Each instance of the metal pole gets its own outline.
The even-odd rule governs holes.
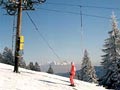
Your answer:
[[[22,19],[22,0],[18,0],[19,4],[18,3],[17,16],[17,23],[16,36],[15,50],[15,59],[14,72],[18,73],[19,72],[18,69],[19,61],[20,57],[19,53],[20,51],[20,47],[19,49],[20,45],[20,41],[21,29],[21,25],[22,21],[21,23]]]

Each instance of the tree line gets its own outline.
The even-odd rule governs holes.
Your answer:
[[[11,49],[7,47],[6,46],[1,54],[0,52],[0,62],[6,64],[8,64],[14,66],[15,62],[14,61],[14,56]],[[23,57],[20,57],[19,63],[19,67],[31,70],[36,71],[42,72],[41,71],[41,69],[39,64],[37,63],[39,62],[35,62],[35,65],[33,62],[29,62],[29,63],[27,66],[25,60],[24,61]],[[54,72],[51,66],[49,67],[47,72],[53,74]]]

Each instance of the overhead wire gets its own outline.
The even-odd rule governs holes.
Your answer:
[[[84,6],[82,7],[94,8],[105,9],[107,9],[112,10],[110,9],[115,10],[120,10],[120,8],[107,7],[95,6]]]
[[[82,43],[83,39],[83,24],[82,26],[83,22],[83,19],[82,21],[83,17],[82,18],[83,14],[85,16],[93,17],[107,19],[112,19],[110,18],[101,16],[88,14],[82,13],[82,7],[87,8],[93,8],[100,9],[113,10],[120,10],[120,8],[107,7],[95,6],[91,6],[76,4],[78,5],[72,4],[58,3],[47,2],[46,4],[57,5],[69,6],[72,7],[70,6],[75,7],[80,7],[80,13],[76,12],[64,11],[53,9],[41,8],[37,8],[39,9],[49,11],[61,13],[67,13],[71,14],[80,15],[81,21],[81,33],[80,31],[81,35],[81,47],[82,45],[83,41]],[[83,47],[81,48],[83,49]],[[119,19],[118,18],[118,20],[119,20]],[[82,50],[82,51],[83,51],[84,50]]]
[[[57,53],[55,51],[51,46],[48,41],[47,41],[43,35],[39,30],[37,26],[27,11],[26,13],[31,22],[35,28],[36,32],[37,31],[41,38],[42,38],[49,48],[57,58],[59,60],[61,60]]]
[[[74,7],[79,6],[79,5],[70,4],[60,3],[59,3],[48,2],[44,4],[56,5],[58,5],[62,6],[60,5],[65,6],[76,6]]]
[[[42,10],[55,12],[61,13],[72,14],[76,15],[80,15],[81,14],[77,12],[65,11],[53,9],[43,8],[38,8],[36,9],[41,9]],[[101,16],[89,14],[82,13],[82,15],[92,17],[100,18],[107,19],[112,19],[110,18]]]
[[[70,6],[78,7],[82,6],[83,7],[90,8],[94,8],[107,9],[120,10],[120,8],[107,7],[95,6],[84,5],[76,4],[72,4],[62,3],[58,3],[48,2],[44,4],[57,5],[68,6],[72,7]]]
[[[78,12],[76,12],[64,11],[52,9],[42,8],[36,8],[39,9],[47,11],[52,11],[53,12],[64,13],[71,14],[80,15],[80,17],[81,21],[80,19],[81,23],[80,28],[81,28],[80,33],[81,41],[82,53],[84,51],[83,44],[83,40],[84,42],[83,37],[83,16],[95,17],[96,18],[101,18],[105,19],[110,20],[111,18],[100,16],[94,15],[86,14],[82,12],[82,6],[79,6],[80,10],[79,14]]]

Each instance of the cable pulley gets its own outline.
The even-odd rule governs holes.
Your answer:
[[[10,8],[8,8],[7,11],[8,14],[11,15],[15,15],[16,13],[16,9]]]
[[[10,5],[6,5],[7,13],[10,15],[15,15],[17,11],[16,8],[17,7],[13,4],[8,4]]]
[[[23,10],[33,10],[34,9],[33,6],[33,1],[31,0],[25,0],[23,1],[24,5]]]

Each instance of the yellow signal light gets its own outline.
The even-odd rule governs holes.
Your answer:
[[[22,50],[24,49],[24,43],[20,43],[20,45],[19,49]]]
[[[24,36],[20,36],[20,43],[24,43]]]

